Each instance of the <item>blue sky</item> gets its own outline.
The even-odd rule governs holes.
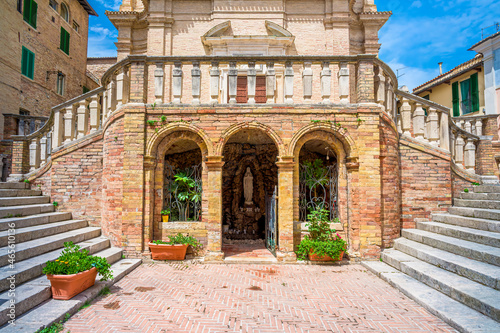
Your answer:
[[[399,69],[399,85],[406,85],[411,89],[439,75],[438,62],[443,61],[443,70],[447,71],[460,64],[474,57],[475,52],[467,51],[470,47],[481,39],[481,29],[492,25],[496,22],[500,22],[500,0],[374,0],[379,11],[392,11],[393,15],[379,33],[382,45],[379,57],[391,66],[395,72]],[[89,56],[116,56],[114,42],[116,42],[117,32],[104,13],[105,10],[117,10],[122,0],[90,0],[89,2],[98,13],[99,17],[90,17],[89,48]],[[486,32],[491,34],[496,31],[491,27]]]

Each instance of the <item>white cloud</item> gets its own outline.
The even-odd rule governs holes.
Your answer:
[[[88,43],[88,56],[95,57],[116,56],[116,48],[114,44],[118,35],[117,31],[108,29],[98,25],[92,26],[90,28]]]
[[[393,70],[395,74],[399,77],[398,82],[399,88],[405,85],[409,88],[410,92],[416,87],[434,78],[439,75],[439,69],[436,64],[436,68],[426,69],[414,67],[406,66],[405,65],[395,61],[387,61],[387,63]]]
[[[414,1],[411,6],[411,7],[420,8],[422,5],[421,1],[417,0],[418,1]]]
[[[122,2],[122,0],[95,0],[99,3],[103,5],[106,9],[115,11],[119,10],[119,8]]]

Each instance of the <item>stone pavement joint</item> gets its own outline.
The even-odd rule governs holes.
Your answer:
[[[153,263],[141,266],[112,287],[112,294],[95,301],[91,306],[77,313],[65,325],[65,332],[222,332],[440,332],[455,332],[455,330],[379,278],[373,275],[360,265],[338,266],[262,265],[198,265],[157,264]]]

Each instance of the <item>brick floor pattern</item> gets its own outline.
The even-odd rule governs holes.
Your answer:
[[[217,265],[195,264],[144,264],[112,287],[112,293],[95,301],[91,306],[80,311],[65,324],[65,332],[211,332],[337,332],[455,332],[452,328],[392,287],[367,271],[361,265],[329,266],[276,265]]]

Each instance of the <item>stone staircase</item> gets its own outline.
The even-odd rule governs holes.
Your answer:
[[[448,209],[448,213],[433,214],[431,221],[417,222],[416,229],[402,229],[402,237],[395,241],[394,248],[383,251],[381,258],[383,262],[363,262],[363,265],[452,326],[463,332],[500,332],[500,185],[482,185],[474,187],[474,193],[461,193],[460,198],[454,200],[454,206]]]
[[[105,286],[109,286],[140,265],[141,259],[122,259],[122,252],[120,248],[110,247],[110,241],[101,235],[101,228],[88,226],[88,221],[73,219],[71,213],[58,212],[47,196],[42,196],[41,190],[31,190],[28,183],[0,183],[0,332],[34,332],[64,318],[67,313],[74,314],[87,301],[95,297]],[[114,281],[100,282],[98,277],[95,285],[68,301],[53,300],[51,296],[50,283],[42,272],[46,261],[57,259],[65,243],[69,241],[89,250],[91,254],[105,257],[112,266]],[[11,244],[15,244],[15,253],[9,252]],[[8,321],[15,317],[15,325],[9,325]],[[10,304],[15,300],[15,312]]]

